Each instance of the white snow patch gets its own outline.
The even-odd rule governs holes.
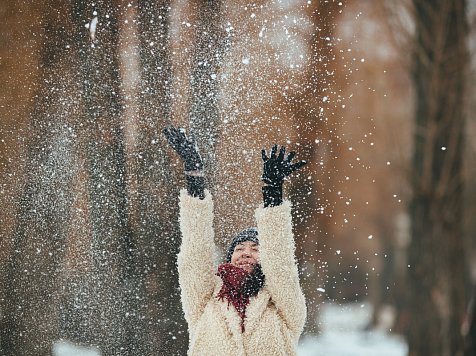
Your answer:
[[[92,19],[89,27],[90,35],[91,38],[94,42],[95,38],[95,34],[98,21],[98,17],[97,16]]]
[[[390,333],[388,329],[384,329],[391,327],[392,322],[379,325],[374,329],[370,329],[369,326],[372,319],[373,307],[367,303],[351,303],[340,305],[333,303],[326,303],[322,305],[320,318],[321,332],[320,336],[308,337],[304,337],[300,342],[298,348],[298,356],[314,356],[318,355],[333,356],[406,356],[408,353],[408,347],[403,337]]]
[[[54,343],[53,348],[53,355],[56,356],[100,356],[100,353],[98,349],[93,347],[88,347],[80,346],[71,342],[65,340],[61,340]]]
[[[301,341],[298,347],[298,356],[315,356],[319,355],[332,356],[405,356],[408,354],[408,347],[402,337],[397,336],[381,332],[347,332],[333,331],[314,338],[307,338]]]

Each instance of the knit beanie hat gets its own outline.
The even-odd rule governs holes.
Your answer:
[[[248,241],[254,242],[258,244],[259,244],[258,235],[258,230],[255,228],[249,228],[242,231],[232,239],[232,240],[229,247],[226,260],[226,263],[231,263],[231,258],[233,253],[236,246],[237,245],[243,242]]]

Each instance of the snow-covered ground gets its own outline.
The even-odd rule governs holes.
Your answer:
[[[373,313],[373,309],[371,305],[364,303],[350,303],[341,305],[326,302],[322,304],[320,321],[321,333],[319,337],[302,338],[298,350],[298,356],[406,356],[408,352],[407,344],[401,336],[392,334],[390,330],[393,320],[391,308],[383,309],[379,314],[379,324],[373,329],[368,329]],[[75,345],[66,341],[58,341],[54,347],[54,356],[101,356],[96,348],[87,348]]]
[[[407,346],[403,339],[397,336],[387,334],[380,331],[376,332],[354,332],[330,331],[317,338],[303,340],[298,349],[298,356],[319,356],[323,355],[328,356],[405,356],[409,353]]]
[[[56,356],[100,356],[100,353],[97,348],[80,346],[70,342],[62,340],[55,343],[53,347],[53,355]]]
[[[379,316],[380,323],[373,329],[368,328],[372,319],[373,309],[369,304],[361,303],[352,303],[341,305],[329,303],[324,303],[321,308],[321,313],[320,322],[321,332],[320,336],[311,338],[305,338],[301,340],[298,350],[298,356],[318,356],[322,355],[329,356],[406,356],[408,353],[408,347],[404,339],[400,336],[391,333],[391,325],[393,320],[391,308],[383,309]]]

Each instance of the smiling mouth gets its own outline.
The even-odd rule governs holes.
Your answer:
[[[249,262],[240,262],[242,263],[238,263],[238,267],[242,268],[246,267],[250,267],[254,265],[253,264]]]

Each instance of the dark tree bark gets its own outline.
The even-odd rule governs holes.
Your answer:
[[[65,241],[67,237],[72,197],[71,191],[76,155],[74,121],[74,113],[78,108],[78,89],[75,69],[75,58],[71,40],[72,28],[70,5],[68,1],[52,1],[44,4],[42,42],[40,57],[40,75],[38,79],[35,101],[31,118],[29,141],[27,145],[26,170],[26,182],[19,206],[18,219],[7,267],[4,287],[5,293],[1,303],[2,316],[0,328],[0,355],[51,355],[53,341],[59,337],[59,315],[61,278]]]
[[[409,336],[410,356],[457,355],[464,351],[460,325],[464,311],[463,251],[462,240],[462,157],[463,145],[465,81],[468,59],[466,45],[467,31],[464,0],[414,0],[417,32],[415,58],[414,80],[416,89],[415,144],[413,163],[413,198],[410,208],[412,241],[409,250],[410,327]]]
[[[128,277],[132,266],[132,243],[127,213],[125,154],[122,127],[122,103],[120,86],[118,52],[119,31],[118,27],[119,5],[113,0],[97,1],[93,3],[87,1],[75,0],[72,10],[76,26],[75,39],[79,52],[79,66],[83,93],[82,120],[84,126],[82,136],[82,150],[86,157],[87,173],[88,208],[91,236],[90,253],[92,265],[92,270],[86,278],[87,290],[89,301],[85,301],[84,312],[91,319],[88,328],[94,331],[83,330],[93,338],[87,341],[100,346],[102,355],[126,355],[137,349],[140,340],[130,335],[130,326],[137,323]],[[81,338],[88,335],[77,335]]]
[[[206,185],[213,193],[215,185],[215,178],[214,174],[216,167],[215,148],[218,135],[218,74],[220,62],[227,45],[226,38],[220,23],[220,14],[221,0],[199,0],[197,4],[197,29],[195,33],[195,46],[192,67],[191,94],[190,123],[190,129],[194,131],[204,163]]]
[[[300,142],[299,155],[309,162],[305,169],[314,172],[321,172],[323,176],[328,176],[330,167],[328,165],[318,166],[319,162],[326,161],[335,149],[330,142],[324,150],[317,145],[316,139],[327,144],[332,136],[327,125],[322,120],[322,97],[325,89],[329,89],[335,79],[328,74],[335,71],[332,60],[335,56],[332,50],[333,42],[329,40],[333,37],[339,7],[337,2],[324,1],[319,3],[313,11],[312,17],[315,27],[310,44],[311,60],[308,76],[308,83],[301,96],[295,98],[296,124],[300,130],[299,138]],[[324,256],[316,251],[317,242],[320,246],[328,244],[326,240],[329,221],[326,215],[320,213],[319,206],[324,206],[327,200],[329,187],[325,186],[327,179],[322,178],[309,180],[305,174],[295,175],[291,192],[293,204],[293,221],[295,225],[295,235],[297,239],[297,256],[300,264],[306,267],[306,271],[301,277],[301,283],[307,302],[307,317],[304,334],[319,334],[319,305],[325,294],[317,290],[325,287],[328,271],[320,268],[324,260],[330,260],[329,256]],[[308,194],[312,190],[312,195]]]
[[[476,308],[474,304],[474,296],[476,291],[476,287],[473,286],[472,298],[473,298],[470,304],[471,306],[471,313],[470,317],[471,319],[467,333],[466,338],[465,351],[464,355],[467,356],[473,356],[476,352]]]
[[[178,185],[169,155],[170,149],[160,130],[171,126],[171,114],[170,101],[172,81],[172,71],[169,50],[169,17],[170,1],[166,0],[154,2],[139,0],[138,5],[141,76],[136,168],[137,184],[137,221],[134,225],[134,239],[137,253],[136,266],[136,279],[143,300],[138,312],[144,316],[144,325],[138,332],[149,340],[146,351],[151,355],[185,355],[188,347],[188,336],[186,324],[181,307],[176,260],[180,244],[180,232],[178,224]]]

